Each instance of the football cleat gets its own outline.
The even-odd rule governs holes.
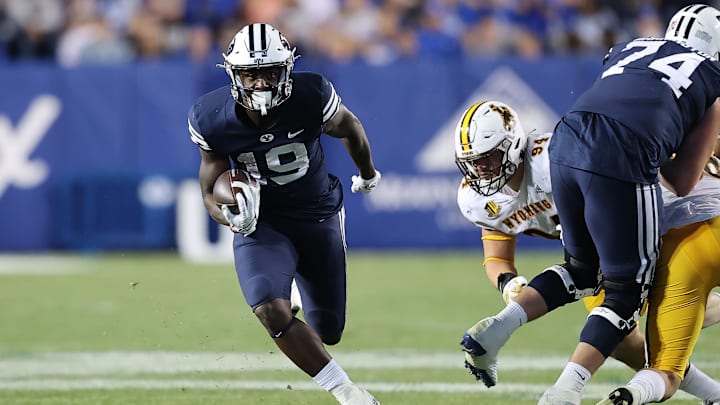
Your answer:
[[[469,373],[473,375],[478,381],[482,381],[486,387],[491,387],[497,385],[497,355],[502,344],[493,343],[492,334],[487,330],[497,319],[490,317],[482,320],[477,323],[465,333],[460,343],[463,351],[465,352],[465,367],[469,369]]]
[[[546,390],[538,401],[538,405],[580,405],[582,394],[576,391],[560,389],[554,386],[552,386]]]
[[[635,388],[627,386],[623,386],[616,389],[609,394],[607,398],[597,403],[596,405],[641,405],[640,392]]]
[[[720,405],[720,401],[717,401],[703,400],[701,404],[702,405]]]
[[[331,391],[341,405],[380,405],[380,402],[376,399],[370,393],[364,389],[351,382],[349,383],[344,383]]]

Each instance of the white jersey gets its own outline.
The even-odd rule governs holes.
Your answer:
[[[490,196],[481,195],[474,190],[463,180],[458,190],[457,201],[460,209],[465,218],[480,228],[499,231],[511,235],[523,233],[533,236],[540,236],[556,239],[560,237],[557,212],[553,198],[549,170],[549,162],[547,149],[552,133],[530,134],[524,156],[524,173],[522,182],[517,193],[506,185],[498,192]]]
[[[720,216],[720,179],[704,175],[692,191],[686,197],[679,197],[674,194],[663,187],[662,193],[664,208],[662,230],[663,234],[670,229],[681,227],[690,224],[708,220],[715,217]]]

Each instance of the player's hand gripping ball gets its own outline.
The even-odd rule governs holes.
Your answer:
[[[242,233],[245,237],[255,231],[259,215],[260,195],[260,187],[258,183],[254,178],[243,171],[232,169],[224,172],[216,179],[213,190],[213,196],[216,203],[220,208],[231,230],[237,233]]]

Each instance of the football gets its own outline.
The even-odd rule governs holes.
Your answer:
[[[238,213],[237,208],[238,202],[236,198],[237,193],[244,196],[243,190],[234,182],[240,182],[254,186],[256,184],[255,179],[247,175],[244,171],[232,169],[224,172],[216,179],[213,189],[213,196],[217,205],[228,205],[230,209],[233,213]]]

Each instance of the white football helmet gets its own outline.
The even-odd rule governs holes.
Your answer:
[[[231,93],[236,101],[249,110],[260,111],[262,115],[266,115],[267,111],[279,105],[290,97],[292,90],[292,80],[290,76],[296,58],[295,51],[284,36],[274,27],[269,24],[261,23],[255,23],[243,27],[233,38],[227,50],[223,55],[224,63],[218,66],[224,68],[231,80]],[[262,91],[244,87],[241,78],[241,72],[246,71],[278,67],[282,69],[277,83],[267,83],[270,89]]]
[[[455,161],[469,186],[479,193],[488,196],[499,191],[516,171],[518,166],[523,161],[523,152],[527,144],[528,138],[519,121],[517,113],[507,104],[496,101],[487,101],[474,104],[464,112],[455,130]]]
[[[710,6],[702,4],[695,4],[684,7],[673,15],[669,23],[665,34],[665,38],[684,42],[690,47],[708,54],[712,59],[717,60],[720,52],[720,11]]]

